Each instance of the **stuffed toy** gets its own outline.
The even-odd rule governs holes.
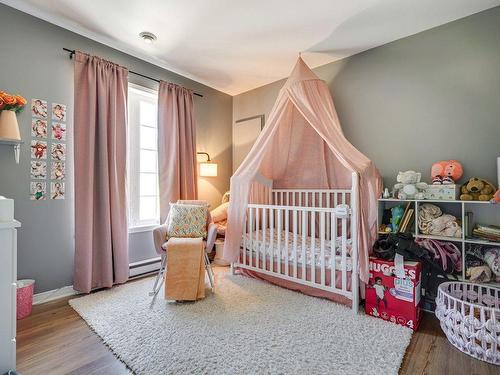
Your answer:
[[[493,198],[493,194],[495,190],[492,184],[483,179],[477,178],[472,178],[462,185],[461,190],[460,200],[465,201],[471,201],[475,200],[484,201],[488,201]]]
[[[500,203],[500,189],[498,189],[495,193],[493,197],[490,201],[492,203],[496,204]]]
[[[424,199],[424,195],[423,191],[429,186],[424,182],[420,182],[421,174],[414,171],[409,170],[404,172],[399,172],[397,178],[398,183],[394,185],[394,190],[397,191],[397,195],[398,199]]]
[[[391,217],[390,222],[391,220],[390,229],[394,232],[398,232],[399,227],[400,223],[405,211],[403,207],[398,205],[392,208],[391,209]]]
[[[433,164],[431,170],[431,178],[433,184],[454,184],[462,177],[463,173],[462,165],[458,161],[454,160],[449,160],[445,161],[440,161]]]

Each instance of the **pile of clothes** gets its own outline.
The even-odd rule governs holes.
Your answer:
[[[375,242],[373,250],[375,255],[379,258],[391,261],[393,261],[396,253],[402,255],[405,261],[417,261],[422,263],[422,292],[424,301],[423,305],[426,310],[434,310],[438,286],[443,282],[457,279],[453,274],[461,271],[461,252],[454,244],[427,239],[415,241],[410,233],[399,233],[397,234],[389,234],[385,239],[381,239]]]
[[[482,245],[471,245],[466,253],[465,261],[466,267],[466,276],[470,281],[479,283],[492,282],[500,282],[500,248],[490,247]]]
[[[461,238],[462,236],[462,230],[455,216],[447,214],[443,214],[442,210],[437,206],[429,203],[425,203],[419,206],[418,219],[419,217],[418,224],[421,234],[439,236]]]

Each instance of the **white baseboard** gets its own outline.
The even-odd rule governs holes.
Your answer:
[[[56,289],[34,294],[33,299],[33,305],[35,305],[51,301],[65,297],[66,297],[80,293],[74,290],[72,285]]]
[[[34,294],[33,299],[33,305],[41,304],[47,302],[55,300],[73,295],[79,294],[79,292],[75,291],[72,285],[66,286],[56,289]],[[130,271],[129,276],[132,277],[145,274],[154,272],[159,270],[161,261],[161,257],[157,257],[134,263],[130,263]]]
[[[160,257],[157,257],[129,264],[130,269],[129,273],[129,277],[133,277],[157,271],[160,269],[161,259]]]

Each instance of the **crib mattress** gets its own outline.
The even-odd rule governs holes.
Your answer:
[[[254,255],[258,251],[260,259],[264,259],[264,255],[268,260],[271,254],[274,260],[286,261],[286,241],[288,244],[288,263],[294,263],[295,259],[293,232],[288,232],[288,242],[286,237],[286,231],[280,231],[274,230],[272,239],[269,229],[265,231],[265,241],[263,238],[264,234],[262,230],[258,230],[251,233],[244,233],[247,254],[251,249]],[[320,239],[307,236],[305,238],[305,257],[306,264],[310,266],[312,262],[313,253],[310,247],[314,247],[314,262],[315,266],[321,266],[320,251],[321,253],[321,243]],[[346,255],[346,267],[343,268],[341,252],[341,237],[338,237],[335,245],[335,270],[341,270],[345,269],[348,271],[352,271],[352,262],[349,254],[351,247],[351,240],[347,238],[346,243],[347,254]],[[325,239],[325,245],[324,249],[325,255],[325,264],[326,268],[330,269],[332,254],[331,241]],[[298,235],[296,241],[297,246],[296,255],[298,264],[302,265],[303,259],[303,249],[302,251],[303,240],[302,236]],[[281,253],[278,245],[278,238],[281,236],[280,241]],[[252,234],[252,242],[250,245],[250,234]]]

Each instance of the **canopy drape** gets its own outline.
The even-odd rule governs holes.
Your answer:
[[[225,260],[231,262],[237,260],[251,186],[255,178],[259,174],[273,181],[273,188],[351,189],[353,171],[359,175],[358,189],[355,193],[359,203],[357,212],[358,232],[359,275],[363,282],[368,282],[368,256],[377,234],[377,210],[376,201],[381,192],[382,182],[380,175],[373,162],[360,152],[345,138],[327,85],[315,75],[299,57],[293,72],[281,90],[264,128],[246,158],[231,178],[231,197],[228,213],[228,221],[223,255]]]

